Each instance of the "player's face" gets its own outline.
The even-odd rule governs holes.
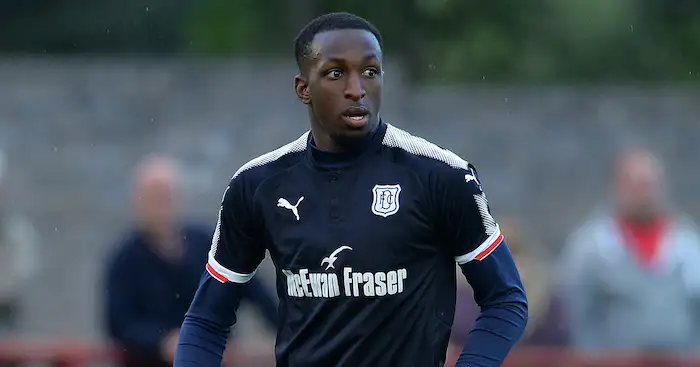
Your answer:
[[[365,136],[378,125],[383,79],[381,48],[375,36],[370,32],[362,30],[336,30],[317,34],[312,45],[312,56],[307,75],[297,79],[297,92],[304,103],[310,105],[316,128],[322,130],[337,145],[341,146]],[[305,91],[308,99],[302,98]]]

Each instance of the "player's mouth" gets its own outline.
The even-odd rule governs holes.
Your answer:
[[[368,109],[362,106],[352,107],[346,109],[342,116],[345,123],[354,128],[361,128],[365,126],[369,121],[370,114]]]

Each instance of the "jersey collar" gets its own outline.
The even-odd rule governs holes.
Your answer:
[[[348,168],[368,155],[372,152],[376,152],[378,148],[380,148],[388,126],[381,120],[374,132],[368,134],[364,141],[359,144],[357,148],[350,152],[334,153],[320,150],[315,146],[312,135],[310,133],[307,144],[307,152],[308,159],[313,168],[324,170],[340,170]]]

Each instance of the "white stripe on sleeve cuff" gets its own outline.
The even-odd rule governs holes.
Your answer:
[[[245,283],[252,279],[256,272],[255,270],[251,273],[247,274],[238,273],[227,269],[216,261],[216,260],[213,256],[209,256],[208,262],[206,265],[206,269],[212,277],[222,283],[230,282],[235,283]]]
[[[499,228],[497,226],[497,230],[492,234],[480,245],[474,250],[468,253],[455,257],[455,261],[460,265],[467,263],[474,260],[481,261],[494,251],[504,240],[503,236]]]

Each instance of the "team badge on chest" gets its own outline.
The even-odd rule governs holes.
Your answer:
[[[395,214],[399,211],[399,198],[401,190],[401,186],[398,184],[393,185],[375,185],[372,190],[373,194],[373,201],[371,206],[371,210],[374,214],[385,218]]]

